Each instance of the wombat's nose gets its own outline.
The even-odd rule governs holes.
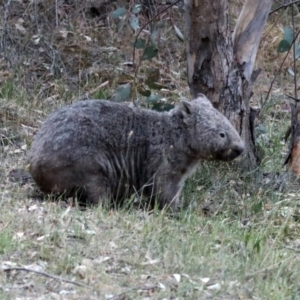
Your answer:
[[[242,142],[238,144],[233,147],[232,146],[231,152],[232,150],[232,156],[234,157],[238,157],[244,150],[244,143]]]

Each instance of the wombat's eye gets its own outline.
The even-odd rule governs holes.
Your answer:
[[[225,134],[223,133],[221,133],[219,134],[221,138],[225,138]]]

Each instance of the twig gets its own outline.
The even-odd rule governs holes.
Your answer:
[[[141,58],[139,61],[136,67],[135,65],[135,61],[136,45],[138,38],[140,34],[148,24],[149,24],[156,18],[164,12],[181,1],[183,0],[178,0],[173,3],[169,5],[161,11],[159,12],[141,27],[137,34],[133,45],[133,49],[132,64],[135,69],[134,76],[134,81],[133,85],[135,88],[136,84],[136,80],[138,71],[141,63]],[[150,41],[150,39],[148,39],[146,46],[143,53],[144,54],[147,47]]]
[[[108,85],[109,83],[108,79],[107,81],[104,82],[95,88],[87,92],[87,96],[89,97],[90,95],[95,93],[102,89],[104,87]]]
[[[300,99],[297,98],[286,94],[283,95],[297,102],[300,102]]]
[[[297,253],[300,253],[300,249],[288,246],[285,246],[286,249],[293,251]]]
[[[125,295],[130,292],[140,290],[147,291],[152,290],[158,287],[155,285],[148,287],[135,287],[128,290],[124,292],[120,293],[116,295],[109,299],[119,299],[120,297]]]
[[[292,5],[297,3],[300,2],[300,0],[298,0],[287,4],[285,4],[276,9],[275,9],[269,13],[269,16],[274,13],[283,8],[285,8]]]
[[[259,116],[263,110],[263,109],[267,102],[272,89],[274,83],[279,73],[282,69],[283,65],[289,54],[292,48],[300,33],[300,30],[299,30],[296,35],[290,46],[290,47],[279,68],[275,74],[273,79],[270,85],[266,98],[261,107],[261,109],[258,114]]]
[[[159,12],[155,15],[147,22],[142,26],[138,32],[136,37],[135,40],[133,47],[133,60],[132,62],[134,66],[135,56],[135,48],[138,38],[140,34],[148,24],[149,24],[160,15],[164,12],[166,11],[173,6],[177,4],[183,0],[178,0],[173,3],[169,5],[161,11]],[[140,62],[137,67],[137,70],[139,67]]]
[[[134,80],[134,86],[136,81],[138,71],[141,63],[141,59],[140,59],[136,67],[135,67]],[[147,48],[150,42],[150,40],[149,38],[145,46],[145,49]],[[136,66],[134,64],[134,59],[135,59],[133,55],[133,66]],[[134,45],[134,48],[133,49],[135,55],[135,43]],[[144,49],[144,51],[143,56],[145,52],[145,51]]]
[[[61,281],[76,285],[77,286],[82,286],[87,287],[89,286],[78,282],[66,279],[63,278],[55,275],[52,275],[48,273],[31,269],[30,269],[23,267],[11,267],[9,268],[4,268],[3,270],[4,272],[17,271],[21,271],[30,272],[47,277],[60,281]]]

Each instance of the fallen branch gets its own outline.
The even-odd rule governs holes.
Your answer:
[[[4,268],[3,271],[5,272],[16,271],[20,271],[31,272],[40,275],[50,278],[60,281],[61,281],[72,284],[78,286],[82,286],[87,287],[89,286],[78,282],[66,279],[63,278],[59,276],[49,274],[49,273],[44,272],[31,269],[30,269],[23,267],[11,267],[9,268]]]
[[[119,294],[115,295],[111,298],[109,299],[119,299],[124,297],[127,293],[140,290],[145,291],[153,290],[158,287],[155,285],[148,287],[137,287],[131,288],[128,290]]]

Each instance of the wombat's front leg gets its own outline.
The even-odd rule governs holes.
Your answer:
[[[182,184],[181,184],[179,179],[172,177],[167,177],[162,181],[158,183],[157,182],[158,200],[158,204],[160,209],[165,208],[167,208],[174,212],[176,212],[180,207],[180,196],[182,188]]]

